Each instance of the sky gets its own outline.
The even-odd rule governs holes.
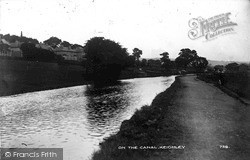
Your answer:
[[[0,34],[20,35],[22,30],[24,36],[38,39],[41,43],[52,36],[54,36],[72,43],[77,43],[83,45],[92,37],[99,36],[119,42],[124,47],[131,53],[133,48],[137,47],[143,51],[142,58],[159,58],[159,54],[166,51],[170,54],[170,58],[176,58],[182,48],[189,48],[197,51],[198,55],[211,60],[236,61],[250,61],[250,0],[41,0],[0,0]],[[193,40],[189,38],[188,33],[191,29],[189,25],[189,19],[201,17],[206,19],[228,12],[232,13],[229,17],[232,22],[237,23],[237,25],[232,27],[234,31],[226,34],[220,35],[211,40],[206,40],[204,36]]]

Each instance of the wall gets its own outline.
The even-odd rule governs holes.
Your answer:
[[[85,83],[83,78],[84,68],[78,65],[60,65],[56,63],[38,62],[31,61],[17,60],[4,59],[0,58],[0,96],[22,93],[32,91],[41,90],[66,86],[71,86]]]

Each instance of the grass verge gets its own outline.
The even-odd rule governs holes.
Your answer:
[[[242,73],[238,72],[240,73],[229,73],[225,74],[225,73],[220,76],[217,74],[209,73],[211,74],[199,74],[198,73],[197,78],[208,83],[215,84],[213,85],[220,89],[225,93],[232,97],[237,99],[246,105],[249,105],[250,97],[250,85],[249,81],[250,75],[249,73]],[[219,83],[219,81],[220,80],[224,83]]]
[[[158,148],[159,146],[166,145],[172,145],[181,144],[183,137],[183,127],[178,121],[177,109],[173,105],[178,89],[179,90],[183,87],[178,77],[177,77],[174,83],[165,91],[157,95],[150,106],[144,106],[139,110],[137,110],[133,116],[128,120],[123,121],[123,122],[118,133],[104,140],[104,142],[100,143],[100,150],[94,153],[92,159],[95,160],[143,160],[148,159],[153,156],[158,156],[162,154],[168,154],[172,151],[168,150],[154,149],[154,147]],[[133,147],[133,149],[128,147]]]

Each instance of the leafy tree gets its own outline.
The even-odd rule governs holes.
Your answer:
[[[158,60],[150,59],[148,61],[148,66],[152,68],[160,68],[161,66],[161,61],[157,59]]]
[[[193,65],[191,66],[196,69],[196,72],[203,72],[206,68],[208,64],[208,62],[206,58],[202,57],[198,57],[196,58],[189,64]]]
[[[11,35],[13,36],[10,36],[9,42],[12,43],[14,43],[19,40],[19,37],[15,35]]]
[[[192,68],[196,70],[196,72],[203,72],[207,66],[208,64],[208,62],[206,58],[198,56],[196,51],[195,50],[191,50],[188,48],[184,48],[186,49],[181,49],[181,52],[180,52],[178,57],[175,59],[175,63],[178,69],[183,69]]]
[[[37,44],[40,42],[36,39],[29,38],[22,36],[24,37],[20,37],[15,35],[6,34],[5,36],[4,34],[2,38],[6,40],[11,43],[15,43],[17,41],[27,43],[32,43]]]
[[[13,40],[11,36],[9,35],[11,34],[5,34],[7,35],[3,35],[2,38],[9,42],[12,42]]]
[[[161,66],[166,69],[169,70],[171,67],[171,61],[169,57],[169,53],[168,52],[164,52],[159,55],[163,56],[160,58],[161,62]]]
[[[130,67],[135,67],[135,57],[133,55],[129,55],[127,59],[127,65],[125,66]]]
[[[147,59],[142,59],[141,63],[141,67],[146,67],[147,65]]]
[[[214,71],[220,73],[223,71],[224,67],[223,65],[215,65],[214,67]]]
[[[78,44],[74,44],[70,47],[73,49],[75,49],[79,47],[81,48],[85,48],[84,47]]]
[[[142,54],[142,50],[138,49],[139,48],[134,48],[133,51],[133,53],[132,53],[135,58],[136,61],[139,61],[139,59]]]
[[[1,44],[0,42],[0,51],[2,52],[6,52],[10,51],[9,46],[10,45],[5,44]]]
[[[22,37],[18,39],[20,40],[18,41],[26,43],[32,43],[37,44],[40,42],[36,39],[35,39],[24,37]]]
[[[113,41],[108,39],[106,39],[103,37],[94,37],[87,41],[86,46],[85,44],[85,49],[87,61],[86,68],[87,66],[87,72],[89,79],[90,79],[97,83],[101,83],[103,82],[105,83],[115,81],[118,79],[122,69],[126,66],[128,57],[127,49],[122,47],[119,43]]]
[[[235,62],[231,63],[230,63],[225,66],[227,72],[234,72],[239,70],[239,64]]]
[[[242,72],[247,72],[249,68],[250,67],[246,64],[240,64],[239,67],[239,71]]]
[[[69,42],[65,41],[64,41],[60,44],[65,47],[70,47],[71,45]]]
[[[20,48],[22,51],[23,57],[28,60],[36,60],[36,51],[37,47],[36,49],[35,44],[31,43],[23,43]]]
[[[55,54],[53,54],[55,53],[49,50],[38,48],[35,47],[35,44],[31,43],[23,43],[20,48],[22,50],[24,59],[32,61],[36,61],[49,62],[53,62],[57,61],[60,57]]]
[[[191,50],[188,48],[184,48],[186,49],[181,49],[181,50],[178,57],[175,60],[175,62],[178,68],[181,69],[186,69],[190,63],[196,59],[197,58],[198,58],[197,52],[195,50]]]
[[[162,57],[161,59],[164,61],[165,60],[169,60],[170,58],[169,57],[169,53],[168,52],[164,52],[160,54]]]
[[[61,39],[60,39],[56,37],[50,37],[50,38],[44,41],[43,43],[44,43],[53,47],[54,48],[62,42]]]

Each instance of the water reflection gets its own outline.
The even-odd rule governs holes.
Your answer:
[[[124,80],[112,86],[98,87],[89,85],[65,88],[46,91],[36,92],[5,97],[0,97],[0,105],[2,112],[0,119],[1,147],[27,147],[22,145],[24,142],[29,148],[42,147],[55,147],[64,148],[64,155],[65,159],[87,159],[95,149],[98,149],[98,144],[106,137],[118,131],[122,121],[131,117],[135,110],[146,104],[150,104],[153,98],[160,92],[169,87],[174,80],[174,77],[159,77],[155,78],[148,78]]]
[[[91,86],[86,88],[87,102],[86,110],[87,112],[87,118],[89,126],[88,127],[94,134],[103,135],[104,133],[117,131],[119,124],[124,118],[122,114],[122,113],[126,113],[126,111],[131,104],[133,100],[129,95],[127,91],[128,91],[129,87],[131,87],[130,83],[126,82],[125,82],[114,85],[103,87],[97,87]],[[116,126],[118,127],[113,127]]]

